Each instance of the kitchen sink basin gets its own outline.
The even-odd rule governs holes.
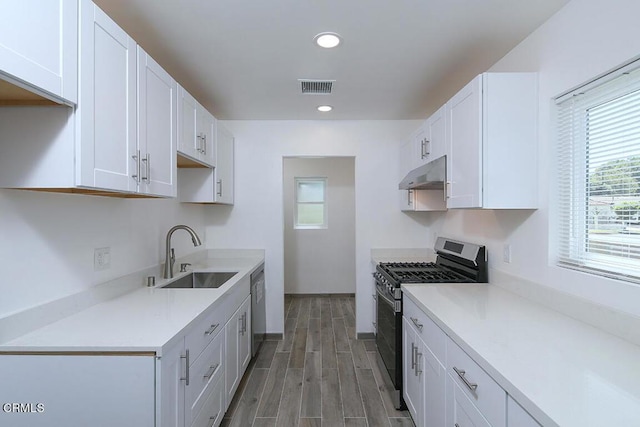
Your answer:
[[[221,286],[238,273],[239,272],[195,272],[190,274],[163,286],[163,288],[217,288]]]

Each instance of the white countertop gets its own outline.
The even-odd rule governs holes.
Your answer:
[[[164,279],[159,280],[154,288],[144,287],[116,298],[100,303],[0,345],[0,352],[75,352],[92,351],[115,352],[155,352],[161,355],[163,347],[171,345],[171,340],[201,316],[211,306],[220,302],[220,298],[228,292],[234,285],[264,262],[264,255],[243,257],[220,257],[206,258],[194,263],[191,271],[174,275],[178,278],[195,271],[199,272],[228,271],[238,271],[238,273],[219,288],[203,289],[164,289],[160,287],[170,282]]]
[[[517,401],[544,426],[581,427],[640,426],[640,347],[622,339],[524,298],[495,285],[485,284],[435,284],[431,285],[403,285],[404,295],[409,297]]]

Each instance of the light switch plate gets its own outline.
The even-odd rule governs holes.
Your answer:
[[[511,249],[511,245],[507,243],[507,244],[504,245],[503,250],[503,261],[506,263],[511,263],[512,257]]]
[[[94,271],[98,271],[105,270],[110,268],[110,247],[105,247],[101,248],[96,248],[94,251]]]

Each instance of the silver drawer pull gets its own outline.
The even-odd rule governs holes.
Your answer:
[[[411,369],[414,369],[414,373],[415,371],[415,367],[416,363],[415,359],[416,347],[414,343],[412,341],[411,346]]]
[[[416,345],[416,359],[415,375],[418,376],[422,374],[424,372],[420,368],[419,358],[421,358],[423,354],[424,353],[419,353],[417,350],[418,349]]]
[[[186,386],[189,386],[189,375],[190,377],[189,368],[189,349],[186,349],[184,357],[182,354],[180,357],[181,359],[185,359],[185,377],[181,377],[180,379],[181,381],[185,381]]]
[[[209,378],[215,373],[219,366],[219,363],[215,365],[210,367],[206,374],[202,377],[205,379],[207,379]]]
[[[417,328],[418,328],[421,332],[423,328],[423,324],[419,323],[419,319],[414,317],[410,317],[411,320]]]
[[[464,383],[471,391],[475,393],[478,386],[478,384],[472,383],[465,377],[466,371],[458,369],[458,368],[454,366],[453,369],[460,378]]]
[[[219,324],[218,322],[218,324],[214,324],[210,326],[210,328],[203,334],[207,335],[210,335],[218,328]]]
[[[208,419],[213,422],[209,425],[209,427],[213,427],[213,425],[214,425],[217,418],[218,418],[219,412],[217,413],[213,416]]]

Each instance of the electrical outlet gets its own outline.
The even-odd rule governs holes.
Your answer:
[[[110,247],[104,247],[102,248],[96,248],[94,251],[94,271],[106,270],[110,268]]]
[[[511,249],[511,245],[509,244],[505,244],[503,247],[503,261],[506,263],[511,263],[512,257]]]

